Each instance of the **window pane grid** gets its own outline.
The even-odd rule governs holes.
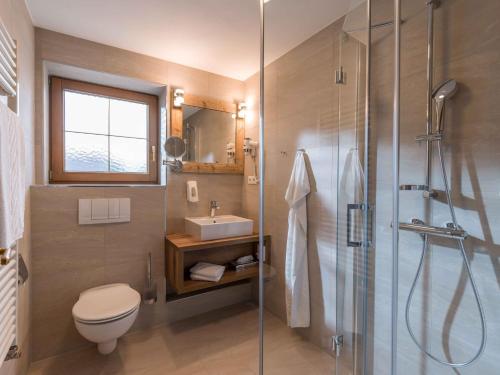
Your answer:
[[[64,169],[69,172],[128,173],[148,174],[148,163],[149,148],[148,131],[148,120],[149,108],[147,104],[84,93],[80,93],[65,89],[64,94],[65,119],[64,124],[65,148]]]
[[[66,129],[65,133],[83,134],[94,135],[105,136],[110,137],[121,138],[136,139],[147,140],[147,138],[137,137],[123,136],[119,135],[107,134],[98,133],[88,132],[83,132],[67,130]]]

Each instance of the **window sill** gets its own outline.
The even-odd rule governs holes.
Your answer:
[[[97,184],[93,183],[85,184],[80,183],[78,184],[54,184],[48,183],[50,184],[39,184],[34,186],[40,187],[57,188],[70,188],[74,187],[77,188],[94,188],[98,187],[109,188],[115,187],[124,188],[124,187],[129,188],[150,188],[165,189],[167,185],[155,184]]]

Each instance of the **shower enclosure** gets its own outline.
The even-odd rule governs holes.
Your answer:
[[[272,272],[262,273],[259,292],[261,319],[260,373],[280,373],[284,363],[294,364],[296,373],[351,375],[388,374],[444,375],[499,374],[500,330],[500,228],[499,224],[500,144],[498,98],[500,94],[500,2],[496,0],[390,0],[316,1],[299,8],[298,2],[275,0],[261,2],[263,23],[262,54],[261,87],[260,118],[260,160],[261,230],[273,237]],[[304,149],[312,188],[307,200],[307,244],[310,303],[310,325],[291,329],[289,336],[275,338],[275,322],[287,322],[287,300],[291,296],[285,273],[288,207],[284,198],[296,151]],[[276,45],[283,42],[279,20],[303,11],[305,21],[294,28],[305,36],[299,45],[290,45],[276,53]],[[312,345],[309,368],[299,358],[306,343]],[[276,348],[286,346],[288,355],[275,356]]]

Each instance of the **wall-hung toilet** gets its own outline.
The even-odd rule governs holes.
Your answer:
[[[139,310],[141,299],[140,294],[127,284],[109,284],[89,289],[81,293],[79,299],[73,307],[72,312],[76,327],[79,332],[83,337],[92,342],[97,343],[100,354],[110,354],[116,347],[118,338],[122,336],[130,329],[136,318]]]

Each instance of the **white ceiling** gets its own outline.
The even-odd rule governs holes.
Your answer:
[[[35,25],[44,28],[144,54],[242,80],[258,71],[259,55],[259,15],[258,0],[27,0]],[[266,3],[266,62],[273,61],[335,20],[347,13],[351,0],[272,0]]]

